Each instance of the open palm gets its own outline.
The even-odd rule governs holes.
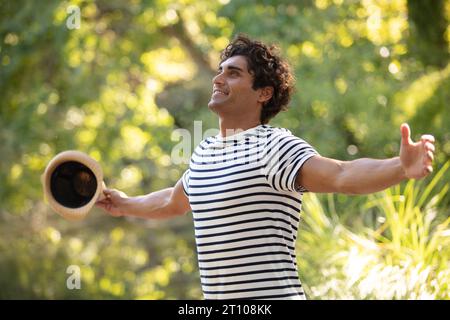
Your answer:
[[[401,126],[402,142],[401,140],[400,157],[401,163],[407,178],[419,179],[423,178],[433,171],[432,164],[434,157],[435,145],[434,147],[435,138],[431,135],[422,135],[421,140],[417,142],[413,142],[410,137],[411,132],[408,124],[403,123]]]

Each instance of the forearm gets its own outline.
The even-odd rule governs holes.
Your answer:
[[[343,162],[341,164],[341,172],[338,179],[339,191],[348,194],[366,194],[380,191],[397,184],[406,178],[399,157],[381,160],[363,158],[351,161]]]
[[[126,216],[133,216],[142,218],[153,219],[163,219],[170,218],[178,214],[169,208],[168,204],[169,204],[171,195],[174,188],[169,188],[141,196],[134,197],[130,197],[124,200],[124,210]]]

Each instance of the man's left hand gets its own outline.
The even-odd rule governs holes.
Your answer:
[[[422,135],[421,140],[417,142],[413,142],[410,137],[411,131],[407,123],[403,123],[401,126],[401,132],[402,138],[400,152],[400,160],[404,171],[407,178],[420,179],[425,177],[433,171],[432,164],[434,158],[435,146],[434,147],[435,138],[431,135]]]

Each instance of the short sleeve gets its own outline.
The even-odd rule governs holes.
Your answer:
[[[188,169],[183,173],[182,178],[182,180],[183,190],[186,196],[189,196],[189,183],[190,169]]]
[[[318,155],[318,153],[312,146],[302,139],[292,135],[287,129],[280,134],[276,135],[274,138],[267,142],[266,148],[267,152],[266,158],[264,164],[265,175],[268,182],[276,191],[304,192],[307,191],[303,186],[296,186],[296,179],[300,169],[307,160],[316,155]]]

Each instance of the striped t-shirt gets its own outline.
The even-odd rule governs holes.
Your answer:
[[[184,173],[182,178],[184,190],[189,199],[194,219],[195,234],[201,283],[205,299],[304,299],[305,297],[297,272],[295,244],[304,188],[296,186],[295,182],[298,171],[305,161],[317,153],[310,145],[287,130],[266,125],[261,125],[224,138],[219,135],[207,138],[198,145],[191,157],[189,169]]]

